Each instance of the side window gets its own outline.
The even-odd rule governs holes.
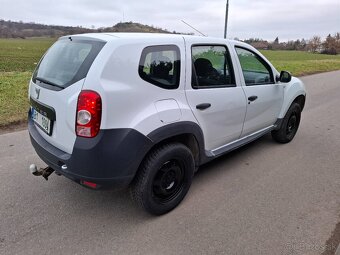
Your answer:
[[[150,83],[165,89],[174,89],[178,88],[179,84],[180,74],[180,52],[178,47],[174,45],[163,45],[161,46],[153,46],[147,47],[143,50],[140,61],[139,66],[139,74],[142,79]]]
[[[274,83],[274,80],[271,68],[263,59],[256,54],[249,50],[240,47],[236,47],[236,51],[241,65],[244,78],[245,82],[247,86],[255,85],[270,84]]]
[[[192,87],[195,88],[228,87],[232,87],[236,86],[233,72],[232,65],[229,53],[225,46],[211,45],[192,46]]]

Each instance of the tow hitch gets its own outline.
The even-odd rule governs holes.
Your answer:
[[[51,167],[41,168],[38,170],[37,166],[35,164],[31,164],[29,167],[30,172],[34,175],[37,176],[42,176],[46,179],[44,180],[48,180],[48,178],[54,171]]]

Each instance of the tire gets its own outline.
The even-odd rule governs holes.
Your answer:
[[[190,150],[182,144],[178,143],[174,143],[161,146],[150,152],[143,161],[138,171],[134,180],[130,186],[130,193],[133,200],[142,208],[151,214],[156,215],[162,215],[174,209],[183,199],[187,193],[190,187],[194,173],[194,169],[195,165],[193,156]]]
[[[271,132],[272,138],[276,141],[280,143],[289,143],[294,137],[295,136],[299,126],[301,117],[301,108],[299,104],[297,103],[292,103],[292,104],[288,110],[282,122],[281,126],[279,130],[275,130]]]

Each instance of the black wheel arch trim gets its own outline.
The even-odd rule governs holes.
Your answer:
[[[208,161],[205,151],[204,140],[203,132],[198,124],[193,122],[187,121],[177,122],[165,125],[153,131],[146,136],[151,140],[154,145],[158,144],[163,141],[181,135],[192,135],[195,137],[199,150],[199,164],[202,164]]]
[[[296,96],[292,103],[293,105],[293,103],[297,103],[299,104],[301,108],[301,112],[303,111],[305,104],[306,99],[306,95],[302,94],[301,94],[297,96]]]

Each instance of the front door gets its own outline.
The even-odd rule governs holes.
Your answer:
[[[269,64],[259,55],[249,49],[236,46],[236,51],[242,71],[244,80],[243,81],[243,87],[246,95],[247,103],[247,111],[242,133],[242,137],[243,137],[273,125],[277,120],[283,101],[284,87],[275,83],[273,72]]]
[[[222,146],[239,138],[241,133],[246,110],[246,99],[238,77],[236,82],[227,45],[187,45],[187,52],[191,52],[191,59],[187,65],[189,81],[186,85],[186,93],[189,104],[193,113],[204,133],[205,147],[206,150],[212,150]],[[190,85],[190,77],[192,78]]]

